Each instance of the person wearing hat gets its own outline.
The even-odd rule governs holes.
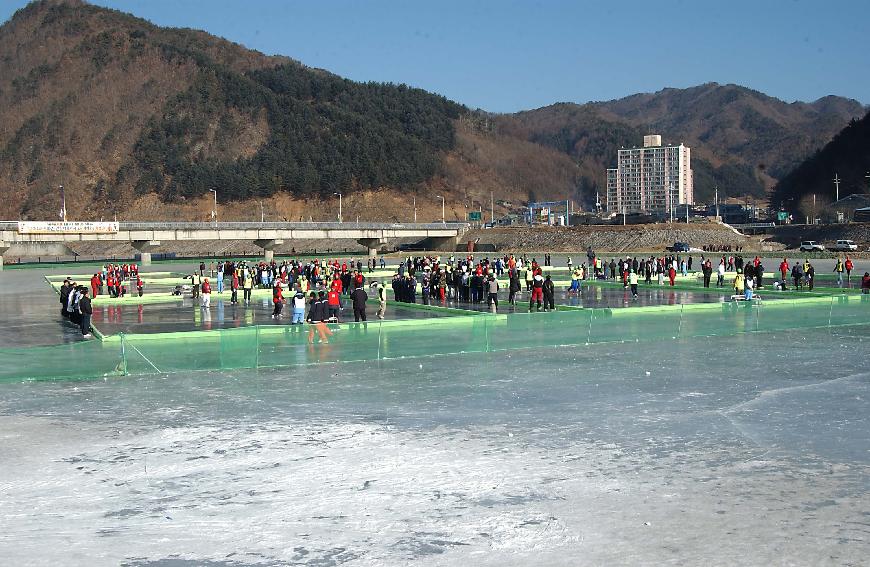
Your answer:
[[[550,276],[548,273],[543,283],[542,288],[544,303],[544,311],[554,311],[555,309],[554,302],[555,288]]]
[[[302,324],[305,316],[306,299],[305,294],[301,287],[298,283],[296,287],[296,292],[293,297],[293,310],[291,324]]]
[[[363,286],[361,285],[354,288],[350,295],[352,303],[355,322],[363,321],[367,321],[367,317],[365,309],[368,296]]]

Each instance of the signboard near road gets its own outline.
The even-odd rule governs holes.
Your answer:
[[[469,212],[468,215],[468,220],[471,221],[481,221],[482,219],[482,213],[480,212]]]
[[[17,221],[18,234],[110,234],[119,232],[119,222],[113,222],[78,221],[66,222],[41,221]]]

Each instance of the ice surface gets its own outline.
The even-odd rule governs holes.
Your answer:
[[[94,382],[9,384],[0,389],[0,555],[8,565],[407,565],[680,565],[863,564],[870,555],[870,375],[866,366],[870,327],[511,352],[313,366],[281,371],[247,371],[114,379]]]

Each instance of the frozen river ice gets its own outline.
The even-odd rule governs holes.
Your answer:
[[[867,365],[870,326],[837,329],[426,358],[288,369],[120,378],[90,382],[4,384],[0,390],[0,554],[5,565],[460,565],[860,565],[870,557],[870,375]]]

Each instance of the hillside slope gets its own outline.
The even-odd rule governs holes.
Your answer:
[[[639,145],[645,133],[659,133],[667,143],[684,143],[692,148],[695,177],[696,197],[701,200],[709,199],[716,184],[720,187],[720,195],[761,195],[800,162],[823,145],[853,118],[863,116],[866,110],[858,101],[833,96],[825,97],[813,103],[787,103],[741,86],[711,83],[685,89],[665,89],[655,93],[635,95],[613,101],[582,104],[558,104],[514,115],[498,117],[497,122],[502,130],[563,151],[579,160],[586,188],[601,189],[605,168],[614,166],[618,148]]]
[[[198,31],[160,28],[133,16],[71,0],[45,0],[28,5],[0,28],[0,188],[0,217],[55,218],[59,207],[57,185],[66,186],[68,212],[74,219],[133,214],[162,218],[199,218],[210,209],[210,190],[216,189],[225,217],[249,212],[264,200],[274,218],[335,218],[321,204],[339,191],[362,208],[344,214],[387,219],[404,210],[414,195],[446,194],[460,219],[474,200],[490,200],[489,190],[498,190],[500,199],[527,198],[530,191],[564,198],[574,190],[576,165],[567,157],[531,144],[461,127],[457,137],[458,118],[469,110],[440,96],[402,85],[356,83],[283,57],[270,57]],[[550,173],[554,162],[560,164],[557,179]],[[389,205],[362,207],[364,201]],[[425,211],[434,198],[423,199]]]
[[[839,194],[841,198],[853,193],[864,194],[869,192],[870,176],[870,112],[861,119],[852,121],[825,146],[802,163],[780,181],[774,189],[771,200],[774,204],[793,212],[800,212],[801,200],[812,194],[816,194],[820,202],[831,202],[835,200],[835,186],[833,181],[836,174],[841,181]]]

